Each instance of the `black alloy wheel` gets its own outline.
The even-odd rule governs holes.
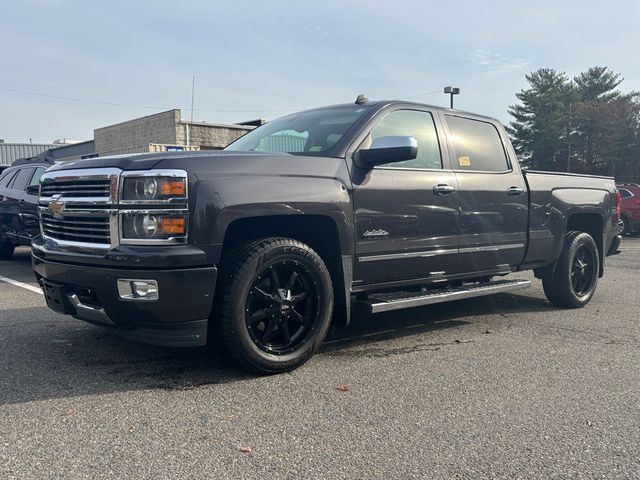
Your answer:
[[[298,345],[306,340],[315,325],[319,312],[320,293],[317,283],[311,276],[308,268],[294,260],[284,260],[270,265],[259,274],[250,289],[246,304],[245,320],[252,340],[261,350],[278,355],[289,353],[295,350]]]
[[[586,232],[571,231],[566,235],[562,252],[555,263],[542,278],[544,293],[550,302],[561,307],[578,308],[585,306],[592,298],[596,290],[600,267],[600,260],[597,246],[593,238]]]
[[[583,296],[590,291],[596,278],[597,273],[595,271],[596,261],[593,250],[583,244],[577,250],[574,257],[571,270],[571,281],[573,290],[577,296]]]
[[[330,274],[322,258],[308,245],[290,238],[275,237],[246,242],[225,255],[220,270],[209,337],[211,343],[218,343],[244,368],[264,374],[278,373],[294,369],[306,362],[318,350],[328,331],[333,311],[333,287]]]

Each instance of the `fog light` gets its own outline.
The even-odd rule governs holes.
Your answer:
[[[159,299],[159,291],[157,281],[153,280],[137,279],[117,279],[117,286],[120,298],[124,300],[143,301],[154,301]]]

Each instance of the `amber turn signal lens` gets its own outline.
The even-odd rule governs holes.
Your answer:
[[[185,181],[182,179],[178,180],[170,179],[164,179],[160,184],[160,194],[163,196],[185,196]]]
[[[165,218],[167,217],[161,219],[160,226],[160,230],[162,234],[183,235],[185,234],[185,218]]]

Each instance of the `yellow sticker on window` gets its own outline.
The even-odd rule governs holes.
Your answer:
[[[458,158],[459,166],[464,167],[469,167],[471,164],[469,156],[459,156]]]

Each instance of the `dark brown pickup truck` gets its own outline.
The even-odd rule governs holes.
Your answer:
[[[551,302],[562,307],[581,307],[589,302],[604,271],[605,257],[617,252],[620,201],[613,178],[522,171],[502,124],[494,119],[454,110],[398,101],[367,102],[359,99],[356,103],[316,109],[286,116],[258,127],[222,151],[135,155],[91,159],[49,169],[40,180],[40,234],[32,243],[33,267],[51,308],[141,341],[174,346],[196,346],[218,341],[242,366],[266,373],[286,371],[306,362],[320,346],[332,320],[348,323],[353,310],[375,313],[526,288],[530,281],[509,279],[510,272],[534,270]]]

